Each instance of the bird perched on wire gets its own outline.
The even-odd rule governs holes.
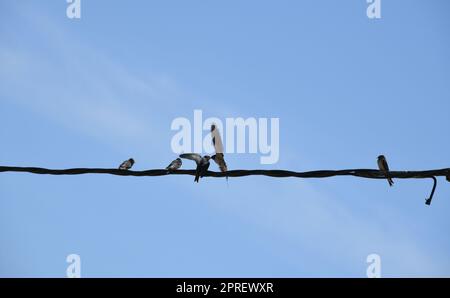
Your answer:
[[[196,168],[196,172],[194,181],[198,183],[200,178],[202,178],[207,171],[209,167],[210,163],[209,161],[211,158],[210,156],[206,155],[202,157],[201,155],[194,153],[188,153],[186,154],[181,154],[180,157],[182,158],[189,159],[195,161],[197,166]]]
[[[223,145],[219,130],[217,128],[215,124],[211,124],[211,130],[212,142],[214,146],[216,154],[210,157],[218,166],[221,172],[227,172],[227,165],[224,159],[223,149]],[[225,178],[228,179],[228,176]]]
[[[178,170],[182,165],[182,160],[179,158],[178,158],[174,160],[166,167],[167,170],[172,171]]]
[[[131,169],[135,162],[133,158],[131,158],[121,163],[121,165],[119,167],[120,170],[127,170]]]
[[[377,161],[380,171],[384,172],[390,186],[393,186],[394,182],[390,176],[389,171],[389,167],[386,159],[384,155],[381,155],[379,156]]]

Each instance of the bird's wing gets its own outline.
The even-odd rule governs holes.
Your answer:
[[[174,161],[173,161],[165,168],[167,169],[171,168],[174,164]]]
[[[378,166],[380,171],[385,171],[383,160],[379,159],[377,162]]]
[[[221,153],[216,153],[218,154],[214,155],[214,158],[212,158],[214,161],[219,167],[222,172],[223,172],[227,171],[227,167],[226,163],[224,159],[224,155]]]
[[[187,153],[185,154],[181,154],[180,157],[181,158],[193,160],[198,164],[201,162],[202,158],[199,154],[193,153]]]
[[[377,163],[379,170],[383,170],[382,167],[381,161],[379,160],[377,160]]]
[[[385,170],[385,171],[389,172],[389,167],[387,162],[386,159],[383,159],[382,162],[383,166]]]
[[[224,152],[223,145],[219,130],[218,130],[216,125],[212,124],[211,127],[211,132],[212,140],[215,150],[216,153],[222,153]]]
[[[125,168],[127,164],[128,161],[124,161],[120,164],[119,169]]]

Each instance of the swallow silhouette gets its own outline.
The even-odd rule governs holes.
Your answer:
[[[227,165],[224,158],[222,139],[221,138],[220,133],[215,124],[211,124],[211,130],[212,142],[214,146],[216,154],[210,157],[218,166],[221,172],[227,172]],[[228,180],[228,176],[226,176],[227,181]]]
[[[178,170],[182,165],[182,160],[179,158],[178,158],[174,160],[166,167],[167,170],[172,171]]]
[[[206,155],[202,157],[201,155],[194,153],[188,153],[186,154],[181,154],[180,157],[185,159],[189,159],[195,161],[197,166],[196,168],[196,172],[194,181],[198,183],[200,178],[202,178],[207,171],[209,167],[210,163],[209,161],[211,158],[210,156]]]
[[[121,165],[119,167],[120,170],[127,170],[131,169],[135,162],[133,158],[131,158],[121,163]]]
[[[390,186],[393,186],[394,182],[390,176],[389,171],[389,167],[386,159],[384,155],[381,155],[379,156],[377,161],[380,171],[383,171],[387,179]]]

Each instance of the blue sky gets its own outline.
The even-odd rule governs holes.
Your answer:
[[[201,109],[205,117],[278,117],[280,121],[280,159],[276,165],[259,165],[259,154],[228,154],[226,158],[230,169],[276,168],[302,171],[322,169],[375,168],[377,155],[385,153],[393,170],[416,170],[448,167],[450,108],[450,20],[446,14],[450,7],[446,0],[382,1],[382,19],[372,21],[366,17],[366,1],[255,1],[134,1],[125,5],[115,1],[82,1],[82,19],[73,20],[66,18],[66,1],[11,1],[0,2],[0,112],[0,165],[37,166],[52,168],[89,167],[115,167],[130,156],[136,160],[135,170],[164,167],[175,157],[170,148],[172,120],[179,116],[192,119],[194,109]],[[0,277],[65,277],[67,255],[74,253],[81,256],[81,275],[92,277],[365,277],[368,254],[380,254],[383,277],[450,276],[450,217],[450,184],[440,178],[432,206],[424,206],[432,185],[431,180],[396,180],[395,187],[389,188],[386,181],[346,177],[312,180],[259,177],[230,178],[228,186],[223,179],[206,178],[196,185],[191,176],[141,177],[119,177],[107,175],[50,176],[3,172],[0,177]],[[183,168],[194,166],[187,161]]]

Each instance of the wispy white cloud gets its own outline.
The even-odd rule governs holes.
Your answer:
[[[303,270],[300,272],[320,272],[321,276],[347,276],[348,272],[357,277],[364,277],[367,266],[365,258],[373,252],[381,255],[384,276],[418,276],[443,275],[447,274],[448,263],[440,251],[435,251],[431,255],[428,244],[419,242],[416,236],[411,230],[409,219],[388,207],[383,207],[373,212],[373,217],[367,217],[358,213],[358,208],[352,208],[351,203],[326,194],[314,188],[307,181],[288,179],[266,184],[256,180],[239,181],[232,179],[226,191],[218,192],[217,188],[223,187],[223,181],[207,181],[214,184],[206,194],[204,189],[193,197],[202,197],[214,208],[222,209],[241,218],[245,222],[257,226],[266,233],[281,237],[286,244],[292,246],[290,252],[276,257]],[[311,267],[312,259],[322,269],[318,271]],[[341,275],[337,273],[336,266],[342,266]],[[326,264],[334,264],[329,268],[331,273],[327,273]],[[353,268],[360,268],[360,272],[355,272]],[[300,250],[298,254],[292,253],[296,249]]]
[[[108,53],[101,52],[88,46],[75,38],[54,23],[44,13],[28,9],[19,12],[23,22],[31,28],[38,28],[33,33],[40,43],[51,50],[46,52],[39,48],[24,52],[0,40],[0,75],[4,99],[30,109],[37,113],[54,120],[72,130],[112,143],[130,140],[138,142],[151,138],[158,138],[162,129],[159,119],[164,106],[160,102],[171,96],[176,88],[174,81],[165,74],[160,75],[149,72],[145,77],[135,75],[119,63],[108,57]],[[159,103],[158,109],[151,108]]]

